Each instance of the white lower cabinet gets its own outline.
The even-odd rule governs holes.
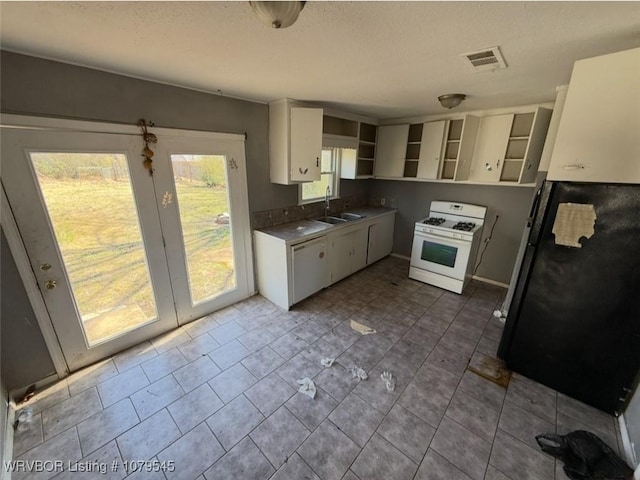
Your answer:
[[[368,226],[368,243],[366,263],[368,265],[373,263],[383,258],[391,253],[393,245],[395,214],[391,213],[380,217],[373,223]]]
[[[387,256],[392,253],[395,218],[395,211],[391,211],[357,223],[328,234],[330,260],[329,261],[329,284],[335,283],[365,267]]]
[[[290,273],[291,281],[289,282],[291,289],[292,303],[296,303],[326,287],[328,271],[327,238],[325,236],[297,244],[290,247],[291,264],[290,265]]]
[[[328,279],[328,258],[327,239],[326,235],[308,240],[302,239],[295,242],[289,243],[282,239],[256,230],[254,234],[258,286],[260,294],[278,306],[286,310],[292,305],[326,287]]]
[[[363,219],[346,224],[329,228],[325,234],[308,238],[286,239],[258,230],[254,231],[254,238],[258,287],[260,294],[278,306],[286,310],[296,303],[333,284],[390,254],[393,246],[395,211],[387,211],[380,214],[369,215]]]
[[[357,224],[350,227],[345,227],[332,234],[328,235],[330,260],[329,265],[329,279],[330,283],[334,283],[365,267],[367,262],[368,225]]]

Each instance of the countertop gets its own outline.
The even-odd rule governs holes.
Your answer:
[[[348,225],[352,225],[369,220],[377,216],[396,211],[395,209],[383,207],[360,207],[346,210],[350,213],[354,213],[363,216],[364,218],[343,223],[337,224],[328,224],[313,220],[300,220],[286,223],[275,226],[257,230],[256,231],[281,239],[288,243],[292,243],[299,240],[305,240],[313,238]],[[330,212],[329,216],[338,214],[341,212]]]

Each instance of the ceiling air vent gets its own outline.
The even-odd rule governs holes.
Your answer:
[[[469,62],[474,71],[482,71],[508,68],[501,53],[499,47],[496,46],[480,51],[463,54],[461,55],[465,60]]]

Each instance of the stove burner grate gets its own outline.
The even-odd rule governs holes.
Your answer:
[[[451,228],[455,229],[453,230],[469,231],[473,230],[476,227],[475,223],[471,222],[459,222]]]
[[[445,222],[445,218],[435,217],[429,217],[423,221],[424,224],[429,225],[437,226]]]

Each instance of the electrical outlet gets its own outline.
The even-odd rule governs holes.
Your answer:
[[[495,211],[496,217],[502,217],[503,215],[503,211],[501,210],[497,210]]]
[[[383,206],[386,204],[386,198],[382,197],[380,200],[380,205]]]

